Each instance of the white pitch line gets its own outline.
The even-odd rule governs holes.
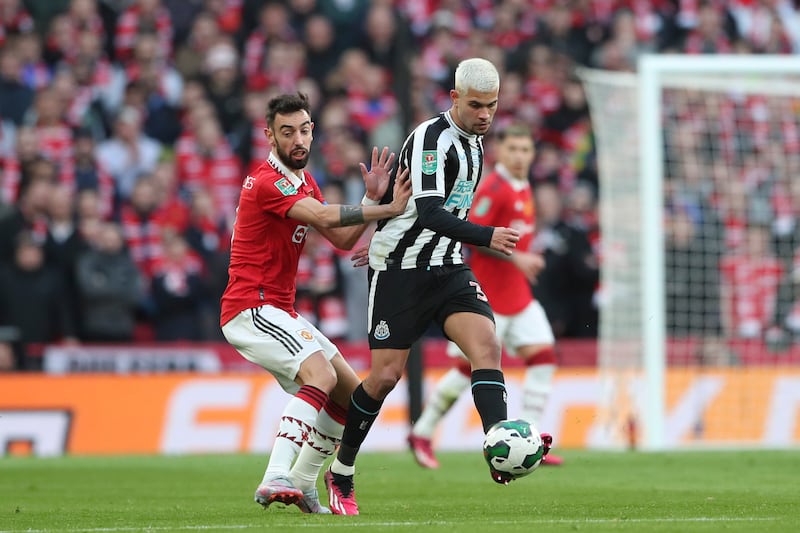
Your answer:
[[[572,524],[614,524],[661,523],[665,522],[674,523],[698,523],[765,522],[779,520],[775,517],[689,517],[685,518],[657,518],[627,519],[623,518],[615,519],[539,519],[492,521],[492,525],[520,525],[524,524],[541,525]],[[110,533],[137,532],[178,531],[233,530],[263,529],[265,524],[192,525],[174,526],[126,527],[59,529],[36,529],[0,530],[0,533]],[[345,518],[337,518],[332,522],[307,522],[302,524],[302,528],[333,528],[344,527],[348,528],[367,527],[398,527],[443,526],[459,524],[458,521],[450,520],[446,521],[441,520],[368,522],[364,521],[353,522]]]

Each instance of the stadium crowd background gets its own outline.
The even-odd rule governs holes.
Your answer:
[[[219,340],[218,300],[226,281],[227,251],[241,180],[270,150],[263,133],[266,102],[274,93],[300,91],[310,94],[316,128],[310,168],[330,202],[358,203],[363,193],[358,166],[374,144],[398,150],[409,127],[448,107],[453,68],[463,58],[480,55],[493,61],[501,73],[500,105],[493,131],[520,120],[533,129],[539,150],[529,179],[536,186],[539,221],[535,247],[547,256],[547,266],[535,288],[559,337],[596,337],[599,252],[596,160],[587,103],[574,69],[577,65],[634,71],[638,54],[648,51],[682,53],[796,53],[800,48],[800,19],[796,4],[787,0],[309,0],[0,0],[0,158],[0,361],[23,367],[23,348],[54,342],[118,342],[164,340]],[[350,268],[348,257],[311,233],[298,277],[298,308],[332,338],[365,338],[365,271]],[[697,205],[674,212],[719,214],[722,231],[741,231],[741,222],[721,204],[708,204],[706,192],[691,195],[678,174],[669,189],[685,208],[690,197]],[[800,202],[773,201],[782,210],[784,235],[793,236]],[[753,132],[756,101],[736,110]],[[771,199],[788,181],[768,178]],[[691,226],[703,218],[686,216]]]

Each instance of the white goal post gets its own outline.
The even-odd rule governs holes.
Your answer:
[[[636,74],[586,69],[578,71],[587,95],[598,155],[602,250],[599,361],[600,371],[606,373],[606,432],[596,437],[610,448],[633,444],[650,451],[681,447],[691,440],[673,436],[668,427],[668,397],[675,396],[668,388],[668,344],[665,239],[665,182],[669,164],[700,167],[704,178],[714,171],[737,177],[749,169],[748,143],[726,138],[741,134],[714,122],[726,120],[728,98],[732,108],[742,107],[750,96],[781,99],[773,109],[787,109],[800,95],[800,60],[794,56],[740,55],[641,55]],[[682,138],[674,130],[689,131],[691,127],[665,125],[665,96],[672,91],[687,91],[680,105],[703,107],[695,116],[673,117],[673,121],[710,121],[697,127],[697,139],[711,137],[714,131],[726,139],[708,139],[711,148],[691,146],[691,133]],[[726,446],[725,440],[709,436],[707,414],[697,414],[698,438],[688,444]],[[713,333],[727,345],[738,334],[727,331],[727,312],[724,302],[720,311],[721,333]],[[788,119],[774,112],[766,135],[781,135],[780,128]],[[727,143],[736,151],[724,165],[719,146]],[[722,258],[728,253],[722,236],[714,245]],[[723,362],[729,370],[742,365],[740,360]],[[769,158],[781,159],[773,145]],[[720,301],[726,302],[727,289],[722,287]],[[719,191],[710,191],[707,196],[718,198]],[[704,359],[702,373],[711,365]],[[678,162],[666,160],[678,153]],[[696,394],[702,396],[702,387],[698,385]],[[711,399],[702,405],[710,410]],[[702,319],[689,315],[689,322]],[[687,161],[699,155],[700,162]],[[616,411],[624,404],[624,413]],[[783,168],[783,161],[774,165]]]

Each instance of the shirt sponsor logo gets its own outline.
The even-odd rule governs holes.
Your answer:
[[[292,241],[299,244],[303,242],[307,234],[308,226],[304,225],[300,225],[296,227],[292,236]]]
[[[294,185],[290,182],[288,178],[284,177],[275,182],[276,187],[284,196],[288,196],[292,195],[297,194],[297,190]]]
[[[423,173],[428,174],[432,174],[436,173],[438,160],[437,151],[433,150],[434,151],[422,151],[422,163],[421,168]]]
[[[449,196],[444,203],[444,209],[462,209],[471,207],[474,191],[474,181],[460,180],[454,184]]]

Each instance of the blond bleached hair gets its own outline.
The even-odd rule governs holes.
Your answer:
[[[455,72],[455,90],[460,94],[464,94],[472,89],[478,92],[485,93],[499,91],[499,74],[496,68],[490,61],[480,58],[472,58],[461,61],[458,65]]]

